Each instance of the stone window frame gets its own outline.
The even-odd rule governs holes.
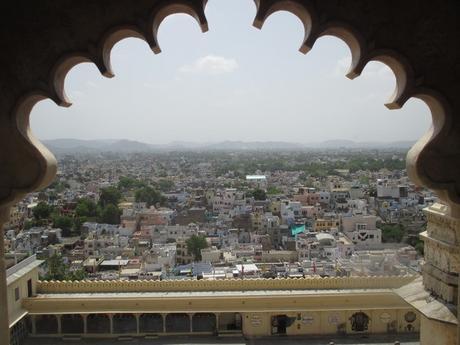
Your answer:
[[[423,84],[423,76],[417,75],[410,61],[395,48],[380,47],[376,42],[369,39],[367,34],[345,19],[335,20],[328,12],[334,12],[334,6],[326,8],[307,0],[255,0],[257,10],[253,26],[261,30],[264,23],[271,14],[280,11],[288,11],[297,16],[303,23],[305,34],[299,51],[305,54],[312,48],[316,40],[323,36],[334,36],[344,41],[349,48],[352,56],[351,63],[346,76],[351,79],[358,77],[369,61],[378,61],[384,63],[393,71],[396,79],[396,88],[385,106],[390,109],[400,109],[407,100],[413,97],[424,101],[430,110],[433,118],[433,126],[409,151],[406,162],[408,174],[412,181],[419,185],[423,185],[433,190],[454,209],[453,213],[460,216],[460,185],[454,172],[449,172],[444,169],[426,169],[434,166],[437,162],[446,167],[448,156],[439,153],[453,149],[448,144],[454,142],[457,135],[457,128],[453,126],[451,105],[441,93]],[[4,163],[12,169],[21,166],[18,161],[22,159],[19,147],[27,152],[27,158],[33,161],[34,169],[18,169],[14,172],[21,183],[13,183],[0,189],[0,207],[5,208],[18,201],[28,193],[49,185],[57,172],[57,162],[51,152],[33,136],[29,127],[29,117],[34,104],[49,97],[58,105],[68,107],[71,103],[64,90],[64,81],[67,74],[75,65],[84,62],[93,62],[98,68],[103,76],[113,77],[110,55],[115,44],[124,38],[133,37],[145,40],[156,55],[161,52],[157,36],[159,26],[167,16],[177,13],[185,13],[195,18],[203,32],[208,31],[208,23],[205,14],[206,0],[153,1],[154,5],[145,19],[134,25],[130,20],[125,23],[108,24],[96,43],[88,43],[87,50],[68,52],[57,58],[48,75],[47,87],[32,87],[16,100],[16,105],[10,113],[15,121],[13,131],[14,143],[18,148],[18,157],[5,159],[0,156],[0,166]],[[12,171],[0,172],[0,179],[11,180]]]
[[[406,160],[408,175],[415,184],[432,189],[449,207],[449,216],[460,218],[460,171],[458,161],[460,154],[458,142],[460,133],[457,117],[459,103],[457,102],[459,66],[455,61],[459,53],[449,45],[458,38],[458,31],[445,20],[454,9],[452,2],[435,5],[428,1],[417,2],[411,1],[389,3],[356,0],[347,2],[298,0],[255,0],[256,14],[253,25],[260,29],[271,14],[283,10],[291,12],[302,21],[305,31],[300,51],[307,54],[318,38],[329,34],[341,39],[350,47],[352,58],[347,77],[351,79],[358,77],[369,61],[380,61],[387,65],[396,76],[396,88],[386,106],[390,109],[399,109],[412,97],[425,101],[433,116],[433,126],[410,150]],[[72,3],[79,10],[63,8],[57,3],[38,20],[20,24],[36,31],[30,31],[14,25],[14,20],[20,18],[25,21],[32,16],[35,20],[34,4],[29,5],[32,10],[17,8],[18,17],[6,21],[8,37],[17,31],[20,40],[5,40],[6,59],[2,56],[4,70],[8,72],[1,85],[2,103],[0,109],[0,225],[9,219],[9,208],[27,194],[51,184],[57,170],[56,158],[33,135],[29,126],[30,112],[37,102],[49,98],[58,105],[66,107],[72,105],[64,92],[65,75],[76,65],[82,62],[93,62],[105,77],[114,77],[110,61],[110,51],[116,43],[127,37],[137,37],[146,41],[154,53],[161,53],[157,37],[158,28],[166,17],[175,13],[186,13],[196,19],[203,32],[209,30],[204,10],[208,0],[155,0],[138,2],[114,1],[95,4],[91,7],[81,2]],[[50,56],[43,57],[43,42],[56,44],[48,52]],[[421,17],[409,24],[406,20],[409,13],[419,13]],[[54,8],[66,13],[57,12],[62,21],[51,20]],[[4,267],[3,252],[3,236],[0,240],[0,262]],[[84,18],[87,25],[79,25],[73,18]],[[0,308],[0,319],[5,319],[5,308]],[[6,298],[1,295],[0,305],[6,305]],[[4,269],[0,266],[0,279],[4,278]],[[43,26],[36,24],[47,20],[51,22]],[[43,58],[36,62],[32,58],[38,58],[37,51]],[[82,15],[85,5],[88,17]],[[17,47],[12,41],[21,41]],[[58,30],[51,21],[60,25]],[[395,30],[400,30],[400,35],[395,34]],[[9,7],[16,6],[11,1]],[[425,58],[429,63],[422,63]]]

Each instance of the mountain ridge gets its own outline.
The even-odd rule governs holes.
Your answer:
[[[357,149],[361,148],[376,149],[394,148],[403,149],[409,149],[416,141],[373,142],[357,142],[350,140],[345,140],[339,139],[308,143],[298,143],[279,141],[233,141],[229,140],[212,143],[205,143],[181,141],[174,141],[168,144],[150,144],[139,141],[126,139],[98,139],[88,140],[68,138],[42,140],[43,144],[49,148],[54,153],[79,153],[117,152],[124,153],[166,151],[178,151],[183,150],[188,151],[199,150],[203,151],[220,150],[224,151],[235,150],[291,150],[314,149]]]

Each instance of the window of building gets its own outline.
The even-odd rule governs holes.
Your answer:
[[[353,331],[358,332],[363,332],[368,330],[369,318],[366,314],[362,312],[360,312],[353,314],[354,315],[350,318],[352,329]]]
[[[16,287],[15,290],[15,301],[18,301],[20,298],[20,292],[19,287]]]
[[[28,293],[28,297],[32,297],[33,295],[32,279],[29,279],[27,282]]]

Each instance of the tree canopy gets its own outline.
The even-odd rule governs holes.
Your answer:
[[[205,237],[204,236],[193,235],[186,241],[188,253],[189,252],[194,256],[194,260],[196,261],[200,261],[202,257],[201,256],[201,249],[207,248],[208,244]]]
[[[36,220],[39,220],[48,219],[51,215],[53,211],[53,207],[49,205],[45,202],[39,202],[36,207],[33,208],[33,215]]]
[[[164,192],[171,190],[175,185],[173,181],[169,179],[163,178],[157,182],[157,185],[158,189]]]
[[[120,211],[117,206],[112,204],[109,204],[105,207],[104,207],[101,213],[100,220],[101,223],[110,224],[120,224]]]
[[[140,189],[136,190],[135,194],[135,198],[136,202],[143,202],[147,203],[147,206],[155,205],[155,204],[159,203],[161,204],[165,202],[165,197],[159,192],[153,188],[149,186],[147,186]]]
[[[100,191],[100,196],[99,203],[102,208],[104,208],[108,205],[110,204],[114,205],[118,205],[119,202],[121,198],[121,194],[119,190],[115,187],[111,186],[111,187],[102,188]]]
[[[140,188],[146,186],[146,183],[144,182],[131,177],[130,177],[123,176],[119,178],[118,186],[117,184],[119,190],[130,190],[136,188]]]
[[[382,241],[385,242],[401,242],[405,234],[405,230],[403,225],[401,224],[385,224],[381,226],[382,234]]]
[[[71,231],[73,227],[73,220],[70,216],[55,215],[53,218],[53,226],[54,228],[58,228],[62,230],[62,236],[64,237],[68,237],[71,235]]]
[[[266,192],[264,190],[260,189],[255,189],[255,190],[251,192],[251,194],[254,198],[256,200],[266,200],[267,198]]]
[[[98,211],[96,203],[92,200],[88,198],[82,198],[78,200],[77,205],[75,209],[75,214],[79,217],[95,217],[98,215]]]
[[[45,280],[81,280],[86,279],[87,275],[85,271],[80,269],[80,270],[71,271],[69,266],[64,263],[62,256],[55,254],[48,258],[47,263],[47,272],[44,277]]]

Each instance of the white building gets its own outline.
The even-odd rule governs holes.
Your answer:
[[[347,215],[343,216],[341,221],[342,225],[342,229],[345,235],[351,239],[353,243],[359,247],[377,246],[381,244],[381,230],[376,227],[376,223],[377,217],[372,215],[359,215]]]
[[[220,250],[213,246],[214,247],[210,247],[202,249],[201,250],[202,262],[209,263],[219,263],[221,260],[222,254],[221,250]]]

